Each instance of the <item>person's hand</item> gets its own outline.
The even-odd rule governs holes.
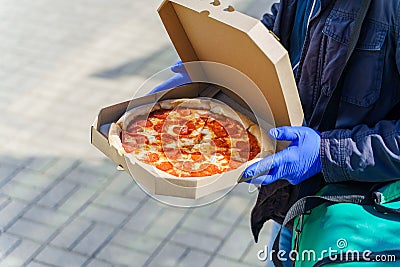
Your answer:
[[[170,89],[186,84],[191,83],[191,80],[188,74],[185,69],[184,65],[182,61],[178,61],[175,65],[171,67],[171,70],[175,73],[174,76],[163,83],[154,88],[149,94],[151,94],[162,91]]]
[[[320,144],[321,140],[320,133],[308,127],[282,127],[271,129],[269,132],[270,136],[277,140],[286,141],[291,141],[291,144],[285,149],[275,154],[265,158],[247,168],[243,174],[243,178],[248,178],[262,174],[262,175],[251,180],[246,181],[249,183],[263,185],[268,185],[280,179],[285,179],[294,185],[298,184],[316,174],[322,170],[320,155]]]

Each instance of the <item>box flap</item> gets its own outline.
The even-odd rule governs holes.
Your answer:
[[[212,4],[210,0],[165,0],[158,11],[165,27],[179,55],[183,62],[200,61],[208,61],[221,63],[234,68],[248,76],[259,88],[267,100],[274,117],[276,126],[291,125],[303,125],[303,113],[287,51],[260,21],[222,5],[216,6]],[[212,80],[213,73],[205,73]],[[259,103],[251,103],[252,106],[267,104]]]

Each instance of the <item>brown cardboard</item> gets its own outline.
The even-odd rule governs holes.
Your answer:
[[[169,91],[164,96],[162,92],[153,95],[145,96],[104,108],[99,113],[91,129],[92,144],[117,164],[122,166],[129,173],[149,192],[154,194],[196,199],[235,185],[238,178],[245,168],[246,164],[235,170],[222,175],[200,178],[170,178],[160,177],[143,164],[123,158],[114,148],[109,146],[107,136],[100,132],[100,126],[106,124],[117,121],[123,113],[133,107],[145,104],[153,103],[159,99],[188,98],[203,96],[215,98],[227,103],[246,115],[266,129],[268,124],[283,125],[301,125],[303,121],[303,115],[287,51],[281,46],[276,38],[257,20],[236,11],[230,12],[223,6],[213,6],[210,0],[165,0],[159,9],[159,14],[167,30],[178,53],[184,62],[197,61],[208,61],[220,63],[232,67],[234,71],[217,64],[201,69],[207,80],[211,80],[216,84],[222,84],[224,88],[204,83],[200,84],[191,84]],[[199,77],[199,71],[193,71],[190,66],[185,66],[193,81],[202,81],[203,77]],[[267,100],[272,112],[270,113],[266,103],[263,99]],[[234,72],[239,71],[245,75],[238,75]]]

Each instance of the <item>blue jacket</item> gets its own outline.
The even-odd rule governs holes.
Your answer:
[[[323,179],[328,183],[352,181],[361,182],[380,182],[400,179],[400,11],[400,0],[373,0],[363,25],[358,43],[345,71],[343,87],[336,125],[333,129],[322,133],[321,153]],[[345,65],[346,56],[351,29],[362,0],[321,0],[320,9],[310,20],[304,46],[296,76],[296,81],[305,116],[306,124],[310,127],[317,129],[320,116],[326,107],[322,105],[335,88]],[[258,233],[265,221],[272,218],[278,221],[285,215],[285,211],[295,199],[290,195],[297,194],[297,189],[291,188],[287,189],[288,185],[281,182],[278,186],[262,187],[256,205],[252,213],[252,228],[257,240]],[[262,22],[280,38],[282,44],[288,49],[292,27],[295,16],[297,0],[283,0],[272,6],[272,14],[264,14]],[[272,201],[280,209],[277,214],[271,206]],[[282,190],[283,184],[287,188]]]

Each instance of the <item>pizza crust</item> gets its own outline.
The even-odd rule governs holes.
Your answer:
[[[258,128],[258,125],[257,125],[253,122],[246,116],[239,112],[237,112],[237,114],[240,119],[240,120],[243,124],[246,130],[247,130],[252,126],[257,126]]]
[[[116,123],[112,123],[110,126],[108,140],[109,140],[109,144],[110,146],[115,148],[120,155],[122,155],[126,154],[126,153],[122,145],[122,142],[120,138],[122,131],[121,127]]]
[[[178,107],[185,108],[201,109],[210,110],[210,100],[200,99],[194,99],[184,98],[182,99],[174,99],[161,101],[159,104],[162,109],[174,109]]]
[[[134,155],[125,153],[130,162],[133,162],[134,164],[138,164],[140,165],[148,171],[152,172],[156,175],[165,178],[169,178],[173,179],[174,177],[175,179],[179,177],[177,177],[161,170],[157,169],[155,166],[142,162],[135,157]]]
[[[254,124],[247,130],[254,135],[259,142],[260,148],[261,146],[261,151],[267,152],[269,154],[273,154],[275,151],[275,147],[276,147],[275,143],[268,135],[265,131],[261,130],[261,129],[258,125]]]
[[[147,165],[152,167],[152,170],[157,176],[165,178],[169,178],[176,179],[180,177],[175,176],[164,171],[160,170],[154,166],[152,165],[147,164]],[[144,163],[143,163],[139,161],[138,160],[139,164],[146,164]]]
[[[117,122],[117,123],[122,130],[126,130],[126,128],[132,120],[139,116],[145,116],[149,114],[153,111],[161,109],[159,103],[155,104],[151,103],[153,104],[148,104],[133,108],[126,112]]]

